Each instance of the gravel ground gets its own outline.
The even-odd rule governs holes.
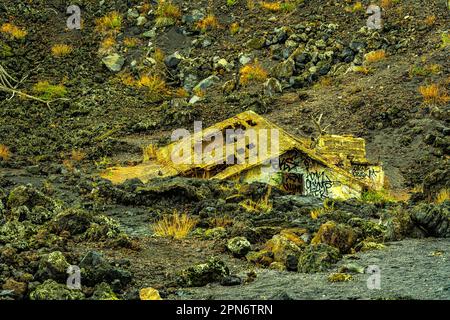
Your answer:
[[[188,299],[312,299],[437,299],[450,300],[450,239],[410,239],[386,244],[386,248],[382,250],[376,250],[345,257],[338,265],[335,271],[344,264],[355,263],[365,267],[372,265],[379,265],[381,280],[379,289],[368,289],[367,282],[370,274],[354,274],[352,280],[347,282],[331,283],[327,280],[329,273],[305,274],[289,272],[281,272],[269,270],[259,270],[257,279],[252,283],[235,287],[225,287],[218,285],[213,285],[202,288],[191,288],[184,291],[181,298]]]

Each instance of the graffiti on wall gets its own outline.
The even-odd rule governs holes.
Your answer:
[[[304,179],[302,174],[284,172],[282,176],[282,186],[285,191],[296,194],[303,194],[304,192]]]
[[[351,169],[351,173],[355,178],[362,179],[369,178],[367,179],[373,180],[375,179],[377,175],[380,171],[378,171],[372,168],[368,168],[367,166],[361,165],[353,165]]]
[[[295,150],[284,155],[280,160],[280,169],[282,172],[282,186],[284,190],[294,193],[310,195],[315,197],[324,198],[328,196],[333,184],[333,182],[324,171],[317,171],[317,166],[312,159]]]
[[[305,176],[305,188],[306,194],[317,197],[322,198],[329,196],[329,192],[333,185],[333,181],[328,177],[324,171],[320,172],[308,172]]]

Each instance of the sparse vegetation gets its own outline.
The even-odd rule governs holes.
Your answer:
[[[112,11],[106,15],[96,20],[96,31],[100,32],[101,33],[112,33],[114,34],[119,32],[122,26],[122,21],[123,19],[121,15],[116,11]]]
[[[12,23],[5,23],[1,26],[0,31],[1,32],[7,34],[14,39],[18,39],[19,40],[25,38],[27,34],[27,31],[17,26]]]
[[[53,46],[52,45],[51,51],[53,56],[56,57],[61,57],[69,55],[73,50],[72,46],[65,44],[57,44]]]
[[[9,149],[6,145],[0,144],[0,158],[4,161],[6,161],[10,159],[11,155],[11,153]]]
[[[166,215],[160,220],[153,224],[152,227],[154,234],[161,237],[168,237],[176,239],[182,239],[186,237],[192,230],[196,226],[197,221],[189,216],[185,213],[180,214],[175,209],[172,215]]]
[[[440,191],[436,196],[435,203],[437,204],[441,204],[445,202],[450,200],[450,189],[446,188],[445,188],[441,190]]]
[[[197,22],[197,29],[198,29],[202,32],[206,32],[210,30],[215,29],[219,27],[219,24],[216,17],[212,14],[209,14],[203,19]]]
[[[158,76],[154,75],[150,76],[146,75],[142,75],[136,85],[141,88],[145,88],[147,96],[150,102],[158,102],[163,100],[170,95],[170,91],[165,82],[165,81]]]
[[[431,104],[437,105],[444,104],[448,103],[450,100],[450,98],[446,91],[438,85],[436,84],[429,84],[431,85],[420,86],[418,91],[422,94],[423,100],[426,105]]]
[[[71,160],[76,161],[74,162],[79,162],[85,159],[86,155],[86,153],[80,150],[72,150],[71,155]]]
[[[181,16],[181,12],[180,10],[176,5],[169,1],[163,0],[159,0],[159,2],[156,11],[156,16],[155,23],[157,27],[163,27],[170,26],[176,23]]]
[[[247,85],[253,82],[263,82],[267,79],[268,75],[267,71],[256,61],[254,63],[245,65],[245,66],[240,69],[240,83],[243,85]]]
[[[387,190],[370,190],[372,191],[367,191],[362,193],[361,200],[362,202],[369,203],[382,203],[395,202],[395,199],[391,196]]]
[[[268,199],[270,199],[271,189],[272,191],[270,184],[266,193],[261,199],[257,201],[253,201],[252,199],[247,199],[239,203],[244,209],[250,212],[270,212],[272,209],[272,202]]]
[[[50,81],[40,81],[34,85],[33,88],[34,93],[41,99],[46,100],[52,100],[58,98],[62,98],[67,95],[67,90],[63,84],[53,85],[48,82]]]
[[[124,46],[129,47],[127,48],[132,48],[136,47],[139,43],[139,40],[136,38],[132,38],[129,37],[125,38],[123,42]]]
[[[99,52],[101,54],[108,54],[114,51],[114,47],[115,47],[117,43],[114,37],[113,36],[109,36],[102,40],[102,41],[100,45]]]
[[[372,51],[366,54],[365,57],[365,61],[368,63],[374,63],[384,59],[386,56],[386,54],[384,50],[375,50],[377,51]]]

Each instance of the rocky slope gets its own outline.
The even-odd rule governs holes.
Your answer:
[[[0,299],[138,299],[139,288],[156,287],[163,298],[228,297],[238,291],[241,298],[275,298],[285,280],[305,281],[305,291],[291,288],[285,294],[293,298],[450,298],[445,280],[448,242],[424,237],[450,237],[449,201],[435,201],[438,193],[449,188],[448,170],[449,140],[449,13],[445,1],[381,1],[383,30],[371,30],[366,27],[368,1],[231,1],[221,0],[199,1],[44,1],[3,0],[0,5],[0,75],[0,177]],[[321,113],[330,133],[351,134],[366,138],[369,158],[383,161],[392,198],[330,203],[271,191],[269,199],[272,209],[269,213],[248,211],[240,203],[247,198],[256,202],[268,192],[265,185],[241,186],[226,182],[180,179],[158,180],[144,184],[134,180],[115,187],[98,176],[108,166],[139,163],[144,145],[167,143],[174,128],[193,129],[193,120],[202,120],[205,127],[246,110],[254,110],[294,134],[306,137],[316,136],[312,119]],[[381,270],[389,270],[389,290],[369,293],[347,281],[352,272],[339,271],[337,283],[326,280],[338,262],[350,258],[356,253],[364,270],[378,254]],[[156,237],[150,225],[175,209],[197,218],[196,228],[187,239],[173,240]],[[80,266],[82,290],[70,290],[65,285],[68,265]],[[69,30],[67,6],[78,5],[81,10],[81,30]],[[417,267],[406,279],[400,278],[405,262]],[[183,287],[216,282],[216,286],[191,290]],[[419,294],[405,292],[417,278]],[[361,285],[367,275],[356,273],[351,276]],[[418,278],[428,278],[431,289],[425,290]],[[419,275],[429,268],[435,275]],[[383,248],[386,241],[400,241]]]

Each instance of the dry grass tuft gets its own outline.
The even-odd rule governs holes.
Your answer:
[[[156,75],[148,76],[143,74],[137,83],[137,87],[141,88],[145,88],[147,92],[147,96],[150,102],[158,102],[163,100],[170,95],[170,91],[163,79]]]
[[[186,213],[180,214],[175,210],[172,215],[165,215],[162,219],[158,221],[154,224],[152,226],[155,235],[162,237],[169,237],[175,239],[182,239],[186,237],[192,230],[195,226],[197,222],[196,220],[188,216]]]
[[[63,97],[67,94],[67,90],[63,84],[53,85],[51,84],[47,81],[40,81],[33,86],[33,91],[37,94],[40,99],[46,100],[50,100]]]
[[[160,0],[156,10],[156,16],[155,23],[157,27],[161,27],[170,26],[176,23],[177,21],[181,16],[181,12],[179,8],[175,5],[169,1],[164,0]]]
[[[116,11],[112,11],[106,15],[96,20],[96,31],[100,32],[101,33],[116,33],[120,31],[122,24],[123,17]]]
[[[440,191],[436,196],[435,201],[436,204],[441,204],[445,202],[450,200],[450,189],[446,188],[445,188],[441,190]]]
[[[197,22],[196,27],[202,32],[206,32],[213,29],[217,29],[219,26],[219,24],[216,17],[214,15],[210,14],[203,19]]]
[[[366,54],[365,57],[365,61],[368,63],[372,63],[377,62],[384,59],[386,56],[386,54],[384,50],[375,50],[377,51],[372,51]]]
[[[4,161],[6,161],[10,159],[11,155],[11,153],[9,149],[6,145],[0,144],[0,158]]]
[[[65,44],[57,44],[53,46],[52,45],[51,51],[53,56],[56,57],[61,57],[69,55],[73,50],[72,46]]]
[[[11,23],[5,23],[1,26],[0,31],[0,32],[8,34],[13,38],[16,39],[23,39],[27,35],[27,31],[22,29],[15,25]]]
[[[254,63],[245,65],[245,66],[240,69],[240,83],[243,85],[247,85],[253,82],[263,82],[267,79],[268,75],[268,73],[256,60]]]
[[[432,85],[421,86],[419,87],[419,91],[421,94],[423,98],[425,104],[433,104],[437,105],[444,104],[448,103],[450,100],[450,98],[445,90],[445,89],[440,88],[437,84],[430,84]]]

